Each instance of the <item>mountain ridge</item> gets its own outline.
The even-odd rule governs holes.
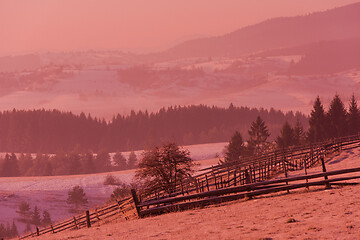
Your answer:
[[[360,37],[360,28],[357,26],[360,21],[360,2],[321,12],[312,13],[307,15],[291,17],[282,17],[270,19],[253,25],[247,26],[221,36],[203,38],[186,41],[178,45],[163,52],[147,55],[147,57],[159,60],[166,60],[178,58],[205,57],[224,57],[222,56],[237,57],[252,53],[276,48],[293,47],[299,45],[309,44],[313,42],[339,39]]]

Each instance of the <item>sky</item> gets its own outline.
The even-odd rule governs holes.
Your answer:
[[[138,52],[147,52],[163,50],[183,41],[198,37],[222,35],[248,25],[254,24],[272,17],[301,15],[317,11],[323,11],[328,9],[353,3],[360,0],[0,0],[0,56],[33,52],[54,51],[101,50],[111,49]]]

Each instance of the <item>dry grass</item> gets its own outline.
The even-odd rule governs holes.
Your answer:
[[[160,239],[245,239],[356,239],[360,239],[360,185],[337,187],[325,190],[321,187],[291,191],[290,194],[282,193],[265,196],[246,201],[245,200],[181,212],[172,213],[125,222],[119,220],[100,226],[94,226],[89,229],[83,229],[44,236],[38,239]],[[348,156],[345,160],[329,165],[329,170],[348,167],[356,167],[360,165],[359,156],[360,150],[350,153],[346,152],[339,156],[335,156],[334,160]]]

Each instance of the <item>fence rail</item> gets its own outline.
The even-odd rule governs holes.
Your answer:
[[[327,177],[351,173],[360,173],[360,168],[353,168],[327,172],[324,159],[328,154],[342,150],[360,147],[360,135],[329,140],[324,142],[274,151],[259,156],[240,159],[242,160],[201,169],[199,174],[179,182],[171,193],[167,193],[159,188],[155,194],[146,196],[140,196],[132,189],[132,197],[127,198],[94,210],[59,223],[40,229],[36,226],[36,231],[21,237],[20,239],[51,233],[55,233],[70,229],[77,229],[88,227],[102,220],[114,217],[123,217],[125,221],[133,217],[141,217],[176,210],[181,210],[197,206],[245,198],[282,191],[286,191],[306,187],[323,185],[329,188],[331,184],[343,183],[343,181],[360,178],[360,174],[355,176],[347,176],[330,179]],[[307,175],[307,170],[321,162],[323,173]],[[288,177],[288,171],[294,171],[304,169],[305,176]],[[269,180],[272,176],[285,173],[285,178]],[[305,183],[296,183],[305,179]],[[310,182],[313,178],[318,180]]]
[[[332,182],[347,180],[343,178],[328,180],[328,176],[335,174],[331,172],[314,175],[307,175],[307,170],[315,165],[322,164],[323,171],[326,172],[325,161],[325,157],[332,153],[343,150],[355,148],[360,146],[360,135],[355,135],[346,137],[330,140],[316,144],[274,151],[257,157],[242,159],[242,160],[210,167],[200,170],[202,173],[181,182],[177,185],[174,191],[169,194],[161,190],[151,196],[141,196],[142,201],[137,205],[139,216],[145,216],[151,214],[156,214],[174,209],[182,209],[199,204],[204,205],[215,202],[237,199],[246,196],[250,197],[258,193],[263,194],[269,191],[285,190],[288,191],[299,187],[303,187],[303,184],[297,185],[289,185],[294,179],[306,181],[306,187],[324,184],[328,185]],[[288,171],[304,169],[305,175],[299,178],[288,178]],[[272,177],[279,174],[285,174],[285,178],[280,180],[267,181]],[[309,183],[309,180],[316,177],[326,177],[323,181],[313,182]],[[232,194],[228,196],[221,196],[224,195]]]
[[[139,212],[139,216],[142,217],[149,215],[156,214],[177,210],[182,210],[201,205],[202,206],[222,202],[229,201],[272,193],[283,191],[287,191],[305,187],[308,188],[311,186],[324,186],[327,188],[331,187],[331,183],[340,182],[357,179],[360,179],[360,167],[356,168],[353,168],[306,175],[266,181],[214,190],[190,195],[166,198],[156,201],[145,201],[138,204]],[[329,179],[327,178],[330,176],[336,176],[346,174],[351,173],[359,173],[354,176],[345,176]],[[288,184],[291,182],[296,182],[303,180],[307,182],[301,183]],[[315,181],[309,182],[312,179],[318,179]]]
[[[221,164],[199,170],[202,173],[184,180],[178,183],[172,192],[168,193],[159,188],[156,193],[150,196],[141,196],[140,199],[152,200],[156,200],[188,194],[187,195],[206,191],[219,189],[238,185],[264,181],[278,174],[283,173],[287,176],[287,172],[297,170],[310,168],[317,164],[329,154],[344,149],[348,149],[360,146],[360,134],[351,136],[334,139],[314,144],[278,150],[264,154],[260,156],[244,158],[234,162]]]
[[[119,200],[114,203],[112,203],[101,208],[98,208],[92,211],[86,211],[84,215],[79,215],[67,220],[47,227],[42,229],[36,227],[36,231],[21,237],[20,239],[26,239],[24,238],[34,237],[49,233],[56,233],[64,231],[70,229],[78,229],[86,227],[91,227],[91,225],[98,222],[109,218],[115,216],[124,218],[124,220],[128,220],[133,217],[137,216],[134,210],[135,208],[133,199],[129,197],[122,200]]]

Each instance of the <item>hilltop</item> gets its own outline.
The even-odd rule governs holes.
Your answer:
[[[229,56],[236,57],[255,52],[277,48],[291,47],[326,40],[330,40],[352,38],[360,37],[360,28],[357,26],[360,21],[360,3],[355,3],[349,5],[322,12],[314,13],[302,16],[292,17],[283,17],[271,19],[257,24],[242,28],[233,32],[220,36],[215,37],[203,38],[187,41],[159,54],[151,55],[155,59],[172,59],[196,57],[220,57]]]

